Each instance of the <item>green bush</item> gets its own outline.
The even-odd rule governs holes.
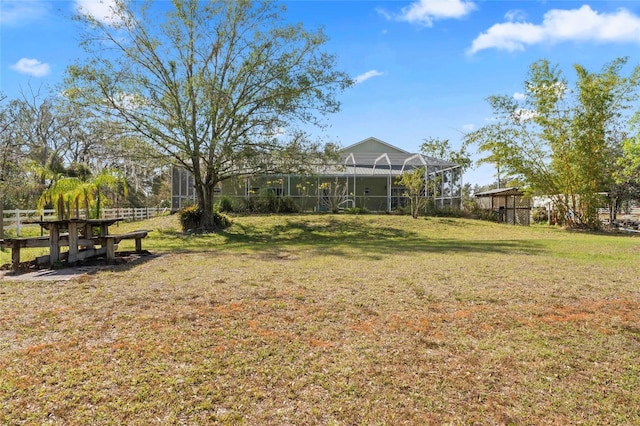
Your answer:
[[[344,213],[349,214],[359,215],[360,214],[365,214],[369,213],[369,210],[365,207],[352,207],[350,208],[346,208],[344,209]]]
[[[178,213],[178,217],[182,228],[185,232],[196,229],[200,226],[201,221],[202,213],[197,205],[193,205],[181,209]]]
[[[299,210],[293,198],[289,196],[280,197],[269,191],[264,191],[258,196],[243,199],[238,204],[234,204],[234,213],[257,214],[264,214],[297,213]]]
[[[411,213],[411,209],[409,205],[404,205],[406,206],[398,206],[394,212],[395,214],[402,215],[410,215]]]
[[[278,209],[280,213],[296,213],[299,211],[298,207],[293,198],[288,196],[278,198]]]
[[[213,215],[215,229],[218,230],[225,229],[232,225],[232,221],[228,216],[221,213],[217,211],[214,211],[214,217]]]
[[[536,223],[540,224],[541,223],[545,223],[549,220],[548,216],[547,211],[544,207],[538,207],[532,210],[532,220]]]
[[[233,202],[230,197],[223,196],[218,201],[216,210],[220,212],[224,212],[229,213],[234,212],[234,207]]]
[[[465,212],[459,208],[447,206],[445,207],[437,207],[431,206],[427,211],[427,216],[440,217],[452,217],[457,218],[466,217]]]
[[[178,213],[181,226],[184,232],[192,232],[218,230],[228,228],[232,223],[231,219],[227,216],[217,211],[214,212],[213,217],[213,229],[204,229],[201,224],[202,216],[202,212],[199,207],[194,205],[194,206],[185,207]]]

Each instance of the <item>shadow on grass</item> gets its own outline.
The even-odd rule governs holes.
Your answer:
[[[291,250],[313,250],[323,254],[343,256],[366,256],[372,258],[380,258],[391,253],[444,253],[448,252],[467,253],[539,254],[545,251],[544,244],[522,239],[489,240],[456,238],[455,234],[449,235],[438,234],[438,227],[421,233],[398,226],[380,225],[376,222],[330,218],[319,220],[303,220],[291,218],[281,222],[261,226],[251,223],[235,223],[232,227],[217,234],[197,235],[186,235],[173,231],[160,233],[163,240],[169,239],[174,242],[167,247],[172,251],[185,251],[227,248],[255,251],[268,249]],[[453,220],[444,227],[453,225],[457,228],[472,227],[473,225]]]
[[[4,279],[17,281],[21,280],[30,281],[54,281],[71,279],[83,275],[91,275],[96,273],[101,270],[111,270],[119,272],[127,271],[160,256],[143,249],[143,252],[124,251],[116,252],[116,262],[109,265],[103,255],[81,260],[74,265],[70,265],[65,262],[61,263],[60,267],[51,269],[43,266],[36,268],[32,261],[28,261],[21,264],[20,268],[16,271],[12,270],[12,265],[8,264],[1,267],[8,272],[0,275]]]

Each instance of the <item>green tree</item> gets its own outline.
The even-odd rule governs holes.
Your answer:
[[[626,183],[640,186],[640,111],[638,111],[632,119],[632,136],[625,139],[622,144],[622,154],[618,160],[619,169],[616,178],[617,183],[625,184]]]
[[[473,161],[469,152],[468,152],[466,143],[462,143],[461,147],[457,150],[453,149],[448,139],[441,139],[430,137],[431,138],[424,139],[424,141],[421,145],[420,150],[424,155],[451,162],[461,166],[461,172],[463,173],[473,166]]]
[[[623,167],[621,179],[629,178],[630,179],[640,180],[640,134],[634,138],[630,138],[624,141],[623,146],[623,157],[619,161],[619,165]]]
[[[43,192],[38,200],[38,210],[48,205],[53,206],[59,219],[68,219],[73,216],[80,217],[80,210],[83,209],[85,218],[99,218],[104,204],[105,192],[122,189],[126,197],[127,188],[126,182],[117,170],[105,170],[95,176],[87,176],[83,178],[72,176],[57,176],[49,187]]]
[[[335,69],[336,58],[322,50],[328,38],[321,31],[309,32],[300,25],[289,25],[283,21],[283,5],[271,2],[174,0],[171,7],[155,8],[151,2],[132,2],[117,0],[110,23],[104,23],[84,14],[77,17],[89,30],[82,44],[94,59],[68,68],[67,93],[76,101],[90,105],[118,120],[149,140],[166,155],[193,174],[203,228],[213,228],[214,190],[219,182],[242,175],[288,172],[301,151],[305,162],[309,164],[309,154],[319,152],[319,144],[310,141],[301,128],[310,124],[321,126],[325,124],[322,117],[339,109],[336,95],[352,83],[346,74]]]
[[[467,145],[464,141],[458,151],[453,149],[448,139],[440,139],[431,137],[424,140],[420,148],[421,153],[427,156],[435,159],[442,160],[458,165],[460,168],[451,169],[445,174],[435,176],[428,180],[428,192],[437,196],[443,196],[443,184],[462,182],[462,176],[466,170],[472,167],[473,161],[470,154],[467,149]],[[463,188],[459,187],[460,195],[463,196],[462,192]]]
[[[418,218],[420,211],[425,209],[428,200],[425,196],[425,167],[420,167],[405,172],[396,179],[396,183],[402,185],[405,189],[404,195],[410,199],[410,204],[411,214],[414,219]]]
[[[597,208],[602,202],[601,193],[607,191],[612,185],[628,118],[627,112],[637,98],[640,68],[635,67],[627,78],[621,75],[627,59],[618,59],[604,66],[599,73],[590,72],[575,64],[576,78],[575,87],[572,91],[560,70],[543,59],[531,65],[525,87],[526,98],[521,102],[509,96],[492,96],[488,100],[494,112],[495,122],[467,135],[466,143],[476,143],[481,153],[485,154],[484,161],[499,164],[505,174],[525,183],[532,194],[552,196],[561,216],[574,225],[579,224],[594,228],[599,226]]]
[[[71,217],[73,209],[72,209],[76,191],[82,183],[80,179],[73,177],[61,177],[61,178],[54,180],[52,184],[43,192],[38,200],[38,209],[42,209],[48,205],[52,205],[56,212],[58,219],[68,219]]]

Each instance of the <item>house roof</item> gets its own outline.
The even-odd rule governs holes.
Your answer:
[[[338,159],[335,164],[320,163],[314,165],[314,174],[335,177],[368,176],[399,176],[406,171],[425,166],[427,174],[437,173],[461,167],[457,164],[420,154],[410,153],[378,139],[371,137],[343,149],[339,153]]]
[[[401,153],[408,154],[408,152],[379,139],[374,137],[370,137],[356,143],[346,147],[340,151],[343,153],[357,152],[380,153]]]
[[[340,165],[349,168],[350,170],[359,169],[385,170],[385,174],[395,170],[400,174],[405,170],[417,167],[427,167],[427,169],[443,169],[457,166],[457,164],[451,162],[420,154],[412,153],[403,150],[376,138],[371,137],[345,148],[340,151]]]
[[[512,195],[517,196],[521,196],[525,193],[517,187],[509,187],[507,188],[501,188],[480,192],[473,194],[477,197],[498,196],[510,196]]]

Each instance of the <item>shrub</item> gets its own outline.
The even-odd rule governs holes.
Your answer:
[[[299,211],[298,207],[293,198],[289,196],[285,196],[285,197],[278,198],[278,209],[280,213],[296,213]]]
[[[455,207],[448,206],[442,207],[437,207],[431,206],[427,211],[427,216],[442,217],[452,217],[457,218],[466,217],[465,212],[459,208]]]
[[[217,204],[217,211],[222,212],[228,212],[226,213],[234,212],[234,208],[233,201],[228,197],[224,196],[219,199],[219,200]]]
[[[184,208],[179,211],[178,214],[179,219],[182,229],[186,232],[190,230],[193,230],[200,226],[201,219],[202,215],[201,211],[197,205],[193,205]]]
[[[225,229],[232,225],[232,221],[228,216],[217,211],[214,211],[214,217],[213,215],[215,229],[218,230]]]
[[[398,206],[394,212],[397,214],[402,215],[410,215],[411,213],[411,207],[408,205],[404,206]]]
[[[549,219],[547,211],[544,207],[538,207],[532,210],[532,220],[536,223],[540,224],[541,223],[546,223]]]
[[[368,209],[365,207],[352,207],[350,208],[346,208],[344,209],[344,213],[349,214],[359,215],[360,214],[365,214],[369,213]]]
[[[186,207],[179,211],[179,218],[183,232],[195,232],[205,230],[201,227],[202,211],[196,205],[192,206]],[[217,211],[215,211],[213,215],[213,226],[214,230],[219,230],[227,228],[232,224],[231,218]]]
[[[259,196],[243,199],[241,204],[235,206],[235,213],[245,213],[249,214],[254,213],[262,214],[283,213],[297,213],[299,210],[297,205],[292,197],[288,196],[281,197],[276,195],[270,191],[263,191]]]

